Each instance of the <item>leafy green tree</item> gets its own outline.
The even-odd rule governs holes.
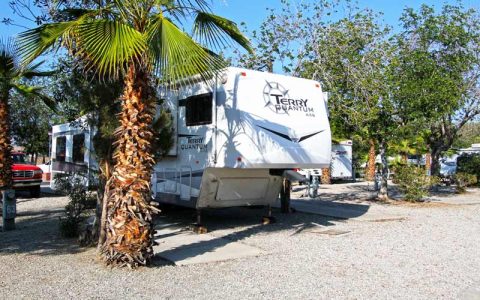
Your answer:
[[[472,144],[476,143],[480,143],[480,123],[478,122],[469,122],[464,125],[459,131],[457,136],[453,144],[453,147],[458,148],[466,148],[471,146]]]
[[[120,125],[116,132],[116,150],[114,155],[115,163],[111,177],[105,187],[108,196],[107,229],[106,240],[102,248],[103,257],[106,263],[135,267],[146,264],[153,256],[153,239],[152,216],[157,210],[150,202],[150,178],[154,161],[151,145],[153,141],[153,120],[155,108],[154,73],[164,85],[199,74],[206,80],[213,77],[224,66],[223,61],[204,47],[209,46],[222,48],[229,37],[249,50],[249,43],[233,22],[211,13],[206,2],[202,0],[107,0],[98,2],[98,8],[71,10],[67,21],[47,23],[39,27],[22,33],[19,38],[22,44],[21,51],[26,64],[59,43],[67,48],[72,56],[82,60],[88,68],[93,68],[102,78],[123,78],[123,90],[119,120]],[[194,17],[194,37],[198,38],[198,43],[172,22],[179,21],[188,17]]]
[[[449,149],[463,126],[480,114],[480,86],[479,82],[480,74],[480,27],[478,12],[472,9],[467,10],[460,6],[446,5],[437,13],[432,6],[423,5],[418,11],[411,9],[406,9],[401,18],[404,29],[402,33],[396,37],[396,44],[398,51],[393,73],[395,82],[398,87],[394,96],[403,122],[411,127],[414,135],[422,132],[431,153],[432,161],[431,169],[433,174],[439,174],[439,160],[443,152]]]
[[[380,198],[387,198],[387,179],[388,169],[386,157],[388,142],[393,138],[398,126],[395,116],[395,108],[392,102],[389,64],[392,59],[393,50],[388,40],[390,29],[377,22],[377,15],[369,10],[361,11],[350,1],[341,2],[346,5],[348,12],[346,16],[338,12],[339,1],[322,1],[317,3],[293,5],[284,0],[281,10],[271,10],[269,15],[254,36],[257,41],[255,56],[241,56],[237,63],[241,65],[260,68],[270,62],[274,66],[280,63],[284,72],[297,76],[314,79],[322,82],[324,90],[329,92],[330,123],[334,136],[348,138],[359,137],[370,146],[371,161],[375,162],[375,146],[379,146],[384,166]],[[370,168],[375,172],[375,164],[370,162]]]
[[[32,97],[26,97],[17,93],[13,93],[11,99],[10,105],[11,109],[11,131],[12,137],[16,145],[24,147],[25,152],[32,155],[32,157],[37,157],[40,153],[45,159],[45,155],[48,155],[49,145],[49,137],[48,133],[51,125],[50,122],[53,116],[54,112],[41,101]]]
[[[24,83],[23,79],[30,79],[39,76],[47,76],[52,74],[49,72],[42,72],[38,70],[41,64],[31,65],[27,65],[22,68],[19,63],[18,50],[17,45],[13,39],[0,41],[0,189],[6,189],[11,188],[12,182],[12,176],[11,169],[12,165],[11,150],[10,103],[12,90],[26,97],[35,97],[42,100],[51,107],[55,107],[51,99],[41,93],[41,87],[30,86]]]

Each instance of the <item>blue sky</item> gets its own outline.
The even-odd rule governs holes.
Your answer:
[[[245,22],[249,31],[257,28],[267,15],[267,8],[274,8],[280,6],[280,0],[214,0],[213,12],[234,21],[238,24]],[[383,22],[394,27],[393,28],[398,30],[398,20],[404,8],[411,7],[418,9],[423,3],[440,8],[444,3],[462,3],[464,7],[470,8],[474,8],[480,11],[480,0],[460,0],[462,1],[452,0],[439,1],[431,0],[401,0],[397,1],[393,0],[358,0],[360,8],[370,8],[375,11],[383,13]],[[19,21],[24,25],[28,27],[35,27],[33,23],[20,19],[14,15],[8,4],[9,0],[0,0],[0,19],[9,18]],[[5,38],[16,34],[26,29],[13,26],[7,26],[0,23],[0,38]],[[291,2],[297,3],[304,2],[311,2],[316,0],[291,0]],[[34,0],[26,0],[32,2]]]
[[[267,13],[265,9],[279,6],[280,0],[215,0],[214,3],[214,12],[218,14],[226,17],[238,23],[245,22],[250,30],[255,29],[263,20]],[[418,8],[423,3],[440,7],[444,3],[455,3],[455,0],[438,1],[432,0],[374,0],[359,0],[360,7],[368,7],[384,13],[384,22],[395,27],[398,27],[398,19],[405,7],[409,7]],[[16,19],[8,5],[9,0],[0,0],[0,19],[7,18]],[[22,29],[14,26],[7,26],[0,23],[0,37],[8,37],[22,31]],[[464,0],[460,2],[466,7],[472,7],[480,10],[480,0]],[[307,1],[316,1],[314,0],[291,0],[295,2]],[[28,26],[33,26],[33,24],[24,24]]]

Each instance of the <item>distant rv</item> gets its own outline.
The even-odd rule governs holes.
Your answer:
[[[354,176],[352,158],[352,140],[346,140],[332,145],[331,156],[330,175],[330,179],[335,180],[353,180]],[[313,176],[322,176],[322,169],[303,169],[298,172],[303,175],[309,179]]]

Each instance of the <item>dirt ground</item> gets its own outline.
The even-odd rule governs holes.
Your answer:
[[[206,263],[178,266],[162,258],[162,253],[158,253],[151,266],[134,271],[106,267],[97,260],[94,248],[80,248],[75,240],[62,238],[58,230],[58,222],[67,201],[66,197],[46,195],[40,198],[29,198],[27,194],[20,194],[18,198],[16,231],[0,232],[0,299],[33,298],[93,298],[112,299],[121,297],[159,299],[216,299],[220,298],[243,299],[273,298],[292,299],[327,299],[402,298],[480,299],[480,190],[474,189],[462,195],[457,195],[446,189],[438,191],[424,203],[412,204],[403,202],[379,203],[371,200],[374,192],[368,184],[352,183],[336,185],[322,186],[316,199],[307,198],[302,187],[294,187],[291,203],[322,208],[329,205],[332,209],[323,214],[298,212],[285,215],[274,209],[273,213],[277,220],[275,224],[261,226],[260,221],[266,210],[261,208],[242,208],[207,211],[203,219],[215,244],[206,244],[192,255],[199,256],[230,243],[239,243],[261,250],[259,255]],[[194,210],[174,209],[163,213],[156,219],[161,224],[172,224],[186,229],[194,219]],[[352,214],[345,218],[327,215],[341,211]],[[185,250],[193,246],[188,244],[177,248]]]

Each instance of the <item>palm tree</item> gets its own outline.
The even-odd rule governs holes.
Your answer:
[[[53,72],[43,72],[37,71],[41,64],[21,68],[19,63],[18,50],[17,45],[13,39],[0,40],[0,189],[9,189],[12,185],[12,176],[11,169],[12,165],[11,150],[12,150],[10,133],[9,106],[9,100],[12,90],[24,96],[33,97],[37,97],[41,99],[51,108],[55,105],[48,97],[40,93],[41,87],[29,86],[23,83],[23,79],[30,79],[37,76],[49,76]]]
[[[376,147],[375,140],[371,138],[368,140],[369,144],[368,159],[367,164],[367,168],[365,176],[367,181],[373,181],[375,180],[376,166],[375,162],[376,158]]]
[[[213,46],[221,50],[231,39],[250,51],[250,44],[233,22],[211,13],[206,0],[103,0],[97,9],[75,10],[75,17],[68,21],[45,24],[20,34],[21,51],[26,64],[58,44],[65,46],[71,55],[82,59],[102,77],[107,78],[124,77],[124,90],[121,99],[122,110],[119,116],[120,126],[116,132],[115,164],[106,188],[108,205],[106,217],[106,239],[101,246],[101,254],[106,263],[132,267],[147,264],[153,255],[153,238],[152,215],[158,211],[151,203],[149,183],[154,162],[151,149],[153,120],[155,108],[154,74],[165,86],[199,74],[204,81],[214,77],[224,65],[222,60],[205,47]],[[173,23],[190,18],[194,19],[192,36],[188,35]]]

